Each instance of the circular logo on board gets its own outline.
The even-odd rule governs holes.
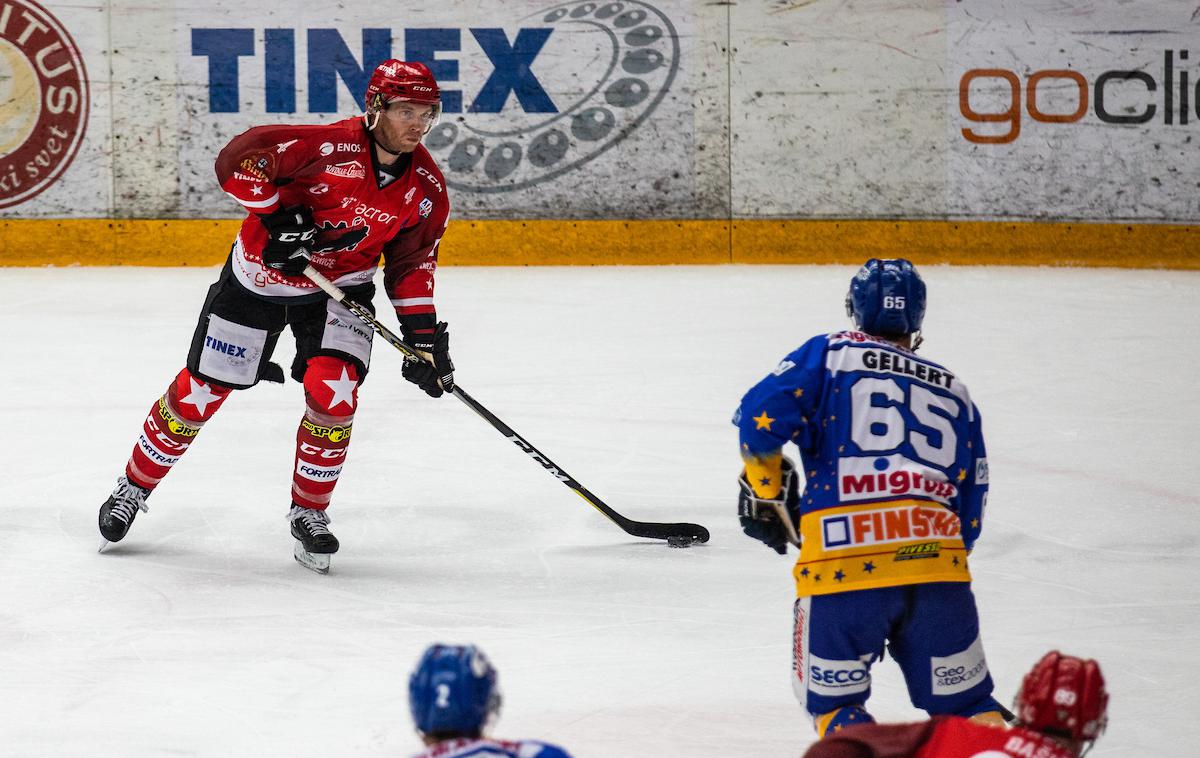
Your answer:
[[[679,67],[680,42],[670,18],[648,3],[631,0],[623,2],[596,2],[578,0],[549,7],[534,17],[570,45],[569,54],[553,55],[556,65],[540,72],[557,101],[554,114],[529,113],[514,125],[511,113],[492,116],[467,111],[464,118],[439,124],[423,139],[426,147],[444,168],[448,185],[455,190],[484,193],[506,192],[533,186],[578,168],[620,143],[652,114],[668,93]]]
[[[41,193],[63,173],[77,153],[87,125],[88,105],[87,77],[82,57],[74,41],[54,16],[31,0],[7,0],[0,8],[0,208],[18,205]]]

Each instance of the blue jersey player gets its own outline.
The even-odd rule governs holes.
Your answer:
[[[739,515],[744,531],[784,555],[789,542],[801,548],[793,572],[798,594],[794,609],[793,686],[821,735],[873,720],[864,707],[870,693],[872,664],[881,658],[885,644],[902,669],[912,703],[932,715],[951,714],[1002,723],[982,645],[967,556],[980,533],[988,486],[988,469],[979,413],[957,374],[915,353],[926,305],[926,286],[910,261],[870,259],[851,281],[846,303],[856,329],[813,337],[793,352],[744,396],[735,417],[745,469],[740,481]],[[781,452],[788,442],[800,449],[801,470]]]
[[[497,672],[481,651],[474,646],[455,646],[435,644],[425,651],[409,682],[409,698],[411,714],[416,728],[428,748],[414,758],[570,758],[569,754],[560,748],[546,743],[527,740],[509,741],[487,738],[485,734],[498,714],[501,701]]]

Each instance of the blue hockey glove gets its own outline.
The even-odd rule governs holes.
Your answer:
[[[739,478],[738,515],[744,534],[762,542],[780,554],[785,556],[788,542],[799,547],[801,543],[797,528],[799,497],[799,483],[794,464],[786,457],[782,458],[782,485],[778,499],[762,498],[756,495],[744,470]]]

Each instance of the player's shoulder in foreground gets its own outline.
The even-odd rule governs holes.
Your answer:
[[[255,126],[233,139],[227,151],[232,148],[240,154],[250,150],[262,156],[264,167],[274,164],[287,170],[295,170],[306,165],[321,165],[354,159],[361,161],[369,154],[370,143],[358,117],[327,124],[282,124]]]
[[[484,738],[480,739],[452,740],[438,743],[413,758],[571,758],[570,754],[558,746],[536,740],[504,740]]]
[[[356,156],[360,158],[370,153],[371,140],[364,128],[360,117],[350,117],[332,123],[302,127],[298,127],[298,135],[305,146],[314,150],[326,159],[340,160]]]
[[[413,163],[416,173],[427,189],[427,195],[445,195],[446,189],[446,183],[442,172],[424,144],[417,146],[413,153]]]

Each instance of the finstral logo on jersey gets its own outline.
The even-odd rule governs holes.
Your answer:
[[[0,129],[0,208],[18,205],[41,193],[57,180],[68,167],[77,153],[87,126],[89,103],[87,75],[79,49],[58,19],[32,0],[7,0],[0,9]]]
[[[901,542],[927,538],[954,538],[960,535],[960,523],[958,517],[947,509],[936,506],[904,506],[856,513],[825,516],[821,518],[821,531],[824,548],[829,549],[841,549]]]
[[[447,185],[462,192],[495,193],[531,187],[576,169],[622,142],[658,109],[675,81],[680,63],[680,39],[672,20],[651,3],[635,0],[608,2],[577,0],[561,3],[550,0],[538,11],[512,19],[501,17],[469,27],[362,28],[357,34],[332,28],[191,28],[191,55],[205,60],[210,113],[239,113],[247,99],[240,85],[261,76],[265,113],[345,113],[348,96],[360,110],[373,67],[393,57],[426,64],[439,84],[443,117],[423,140],[445,171]],[[299,82],[305,82],[306,103],[298,103]],[[396,40],[403,40],[404,50],[392,47]]]

